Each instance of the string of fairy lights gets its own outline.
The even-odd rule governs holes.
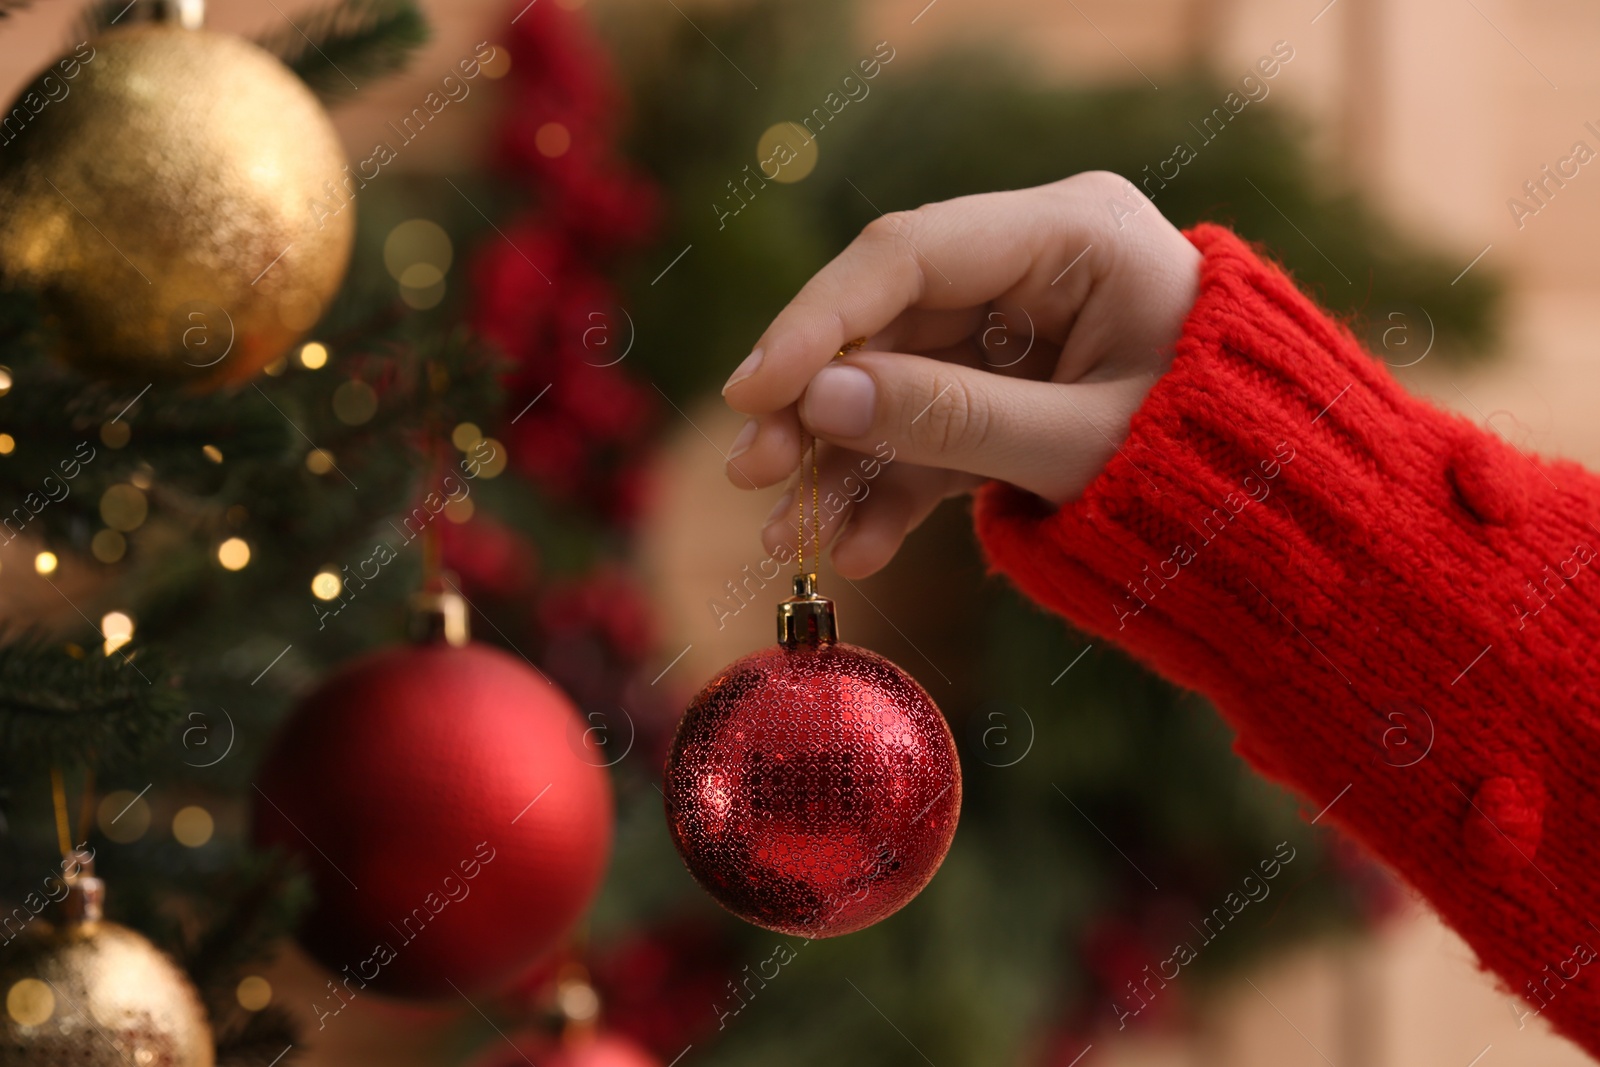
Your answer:
[[[454,255],[453,243],[444,229],[430,220],[417,218],[404,221],[392,228],[384,243],[384,261],[403,302],[420,311],[437,305],[443,298]],[[91,537],[90,554],[103,565],[120,563],[128,551],[128,537],[144,526],[150,515],[148,495],[154,483],[153,470],[141,469],[104,491],[97,505],[104,526]],[[376,416],[381,398],[371,385],[354,377],[335,388],[329,400],[334,417],[350,428],[362,426]],[[462,455],[489,453],[493,458],[477,464],[479,478],[493,479],[505,470],[507,450],[473,423],[465,422],[453,427],[449,440]],[[263,369],[266,375],[279,378],[293,368],[312,373],[328,367],[332,355],[327,344],[312,339]],[[221,538],[211,551],[216,564],[226,571],[239,572],[250,566],[255,552],[248,538],[235,534]],[[132,640],[135,622],[126,611],[109,611],[99,624],[107,656]],[[344,580],[336,566],[328,563],[309,578],[310,592],[321,601],[335,600],[344,593]],[[129,446],[134,434],[130,423],[119,418],[100,426],[99,440],[114,451]],[[337,458],[329,449],[312,446],[306,452],[302,463],[311,474],[324,477],[337,471]],[[471,520],[477,508],[470,497],[450,502],[441,512],[447,521],[459,524]],[[42,547],[33,557],[34,572],[47,578],[56,574],[63,562],[58,553]],[[225,525],[238,528],[248,519],[247,509],[237,503],[224,511]],[[201,448],[208,461],[221,465],[227,459],[219,447],[209,443]],[[0,397],[9,393],[15,381],[9,369],[0,365]],[[17,440],[9,433],[0,433],[0,457],[14,453]]]

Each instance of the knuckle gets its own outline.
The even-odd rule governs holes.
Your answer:
[[[925,407],[913,417],[910,427],[910,438],[919,451],[936,454],[980,449],[989,432],[987,413],[968,388],[957,378],[935,379],[931,401],[924,401]]]
[[[1122,192],[1131,185],[1123,176],[1107,170],[1091,170],[1077,173],[1063,180],[1061,184],[1064,188],[1075,193],[1099,196],[1114,195]]]
[[[1137,213],[1145,206],[1152,203],[1138,185],[1123,175],[1110,171],[1085,171],[1067,179],[1061,184],[1074,195],[1092,200],[1119,202],[1127,209]]]
[[[863,237],[876,242],[895,241],[908,236],[912,233],[918,217],[919,209],[895,211],[882,215],[868,223],[862,230]]]

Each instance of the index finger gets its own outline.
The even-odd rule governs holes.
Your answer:
[[[723,389],[729,405],[746,414],[767,414],[795,403],[814,374],[850,340],[876,335],[908,308],[945,309],[979,306],[1007,292],[1026,277],[1046,251],[1060,241],[1063,213],[1057,184],[1035,189],[968,196],[879,217],[808,282],[765,331],[754,350]]]

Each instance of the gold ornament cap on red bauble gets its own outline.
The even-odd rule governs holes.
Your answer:
[[[353,243],[355,210],[343,148],[324,108],[303,82],[276,57],[240,37],[193,28],[196,4],[187,0],[163,20],[117,27],[86,42],[54,64],[6,107],[0,141],[0,278],[39,291],[67,361],[85,374],[131,382],[168,381],[207,386],[248,379],[287,350],[313,326],[342,283]]]
[[[838,641],[834,602],[817,594],[814,573],[794,578],[794,596],[778,605],[778,645],[744,657],[719,673],[692,702],[677,730],[666,767],[663,791],[670,834],[689,872],[723,907],[753,924],[812,939],[849,933],[883,920],[911,901],[934,876],[953,840],[960,809],[961,775],[953,738],[936,705],[915,679],[876,653]]]

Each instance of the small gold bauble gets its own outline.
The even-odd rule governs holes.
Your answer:
[[[269,53],[237,37],[162,22],[118,28],[90,42],[36,81],[6,110],[0,150],[0,275],[41,291],[63,339],[65,358],[80,370],[103,377],[213,384],[246,379],[286,352],[324,309],[342,281],[351,250],[355,211],[345,156],[327,113],[297,76]]]
[[[215,1056],[213,1038],[200,998],[181,970],[144,937],[126,927],[103,921],[69,923],[58,928],[36,918],[0,955],[0,1062],[10,1067],[130,1067],[213,1067]]]

